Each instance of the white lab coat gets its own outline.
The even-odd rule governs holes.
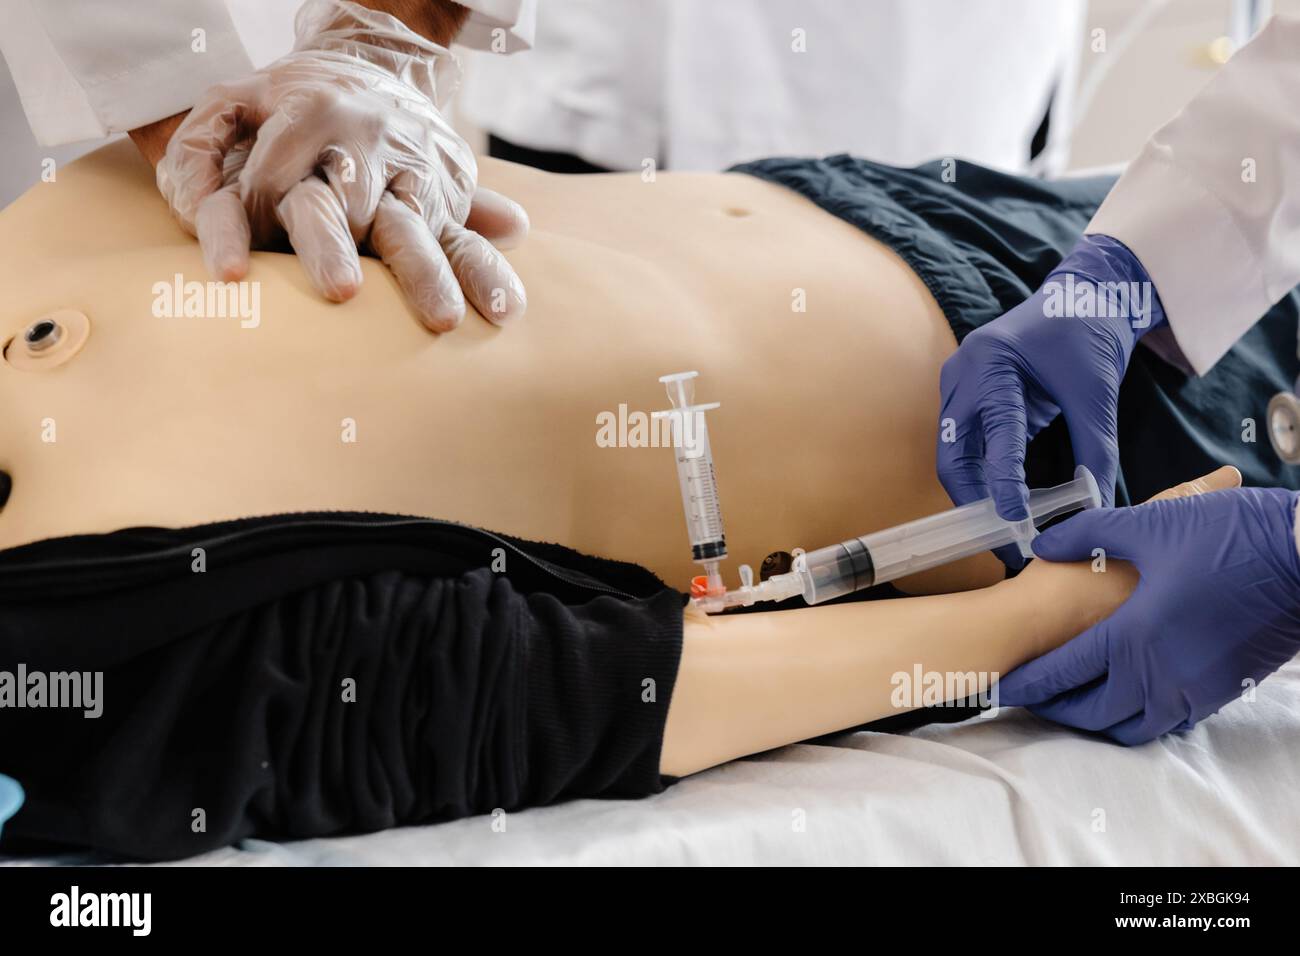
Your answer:
[[[1159,129],[1129,166],[1086,229],[1124,242],[1147,269],[1164,306],[1169,327],[1155,330],[1142,340],[1164,354],[1175,344],[1187,366],[1202,375],[1283,295],[1300,283],[1300,19],[1276,16],[1218,72],[1204,90],[1174,119]]]
[[[0,45],[35,137],[44,146],[97,138],[139,127],[187,109],[212,84],[237,78],[287,52],[293,46],[292,19],[300,0],[138,0],[130,4],[105,0],[0,0]],[[457,0],[473,12],[456,41],[513,52],[531,43],[537,0]],[[502,42],[491,47],[495,29]]]
[[[670,169],[717,169],[757,157],[846,151],[901,165],[954,155],[1016,172],[1026,168],[1031,140],[1055,91],[1047,171],[1061,169],[1084,34],[1083,0],[558,0],[546,0],[539,9],[534,49],[514,58],[471,53],[459,109],[479,126],[522,146],[573,153],[610,169],[638,169],[649,158]]]

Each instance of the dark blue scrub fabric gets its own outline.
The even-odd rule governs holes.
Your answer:
[[[936,298],[958,340],[1028,298],[1072,247],[1113,184],[1114,176],[1049,182],[1009,175],[963,161],[936,161],[912,168],[893,167],[842,154],[821,159],[771,158],[737,166],[734,170],[789,187],[893,249],[918,275]],[[1294,290],[1274,306],[1209,373],[1200,378],[1174,367],[1140,344],[1135,351],[1121,390],[1118,415],[1121,466],[1117,486],[1116,504],[1138,503],[1163,489],[1228,463],[1239,467],[1247,485],[1300,488],[1300,469],[1277,460],[1266,435],[1266,407],[1274,393],[1291,388],[1300,372],[1297,345],[1300,299]],[[1074,465],[1064,422],[1059,418],[1030,443],[1026,469],[1031,487],[1069,480]]]

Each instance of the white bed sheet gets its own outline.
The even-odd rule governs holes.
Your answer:
[[[969,864],[1132,865],[1300,864],[1300,661],[1294,661],[1259,687],[1254,702],[1236,701],[1191,732],[1130,749],[1061,729],[1016,709],[954,725],[933,725],[902,736],[863,732],[839,736],[829,743],[795,745],[699,774],[650,799],[635,801],[579,801],[509,814],[500,833],[489,816],[367,835],[276,844],[251,841],[186,861],[198,865],[681,864]]]

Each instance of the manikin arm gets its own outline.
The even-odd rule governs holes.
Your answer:
[[[1039,560],[1016,577],[985,589],[953,594],[828,606],[762,614],[709,617],[688,609],[681,662],[664,735],[660,770],[672,776],[686,775],[746,755],[860,725],[908,709],[896,706],[894,674],[911,674],[918,664],[924,673],[975,673],[993,679],[1069,640],[1118,608],[1135,588],[1139,575],[1129,563],[1111,560],[1100,574],[1089,563],[1055,564]],[[1240,473],[1227,466],[1205,477],[1170,490],[1157,497],[1177,497],[1240,485]]]

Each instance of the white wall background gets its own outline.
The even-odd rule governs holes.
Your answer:
[[[1217,66],[1208,53],[1210,43],[1227,32],[1229,0],[1170,0],[1139,33],[1131,46],[1114,60],[1086,115],[1075,117],[1076,127],[1070,162],[1072,168],[1090,168],[1123,162],[1135,155],[1151,132],[1178,111],[1209,80]],[[1140,4],[1140,0],[1090,0],[1087,19],[1090,29],[1105,28],[1109,40],[1117,38]],[[1090,37],[1082,37],[1081,82],[1086,83],[1087,73],[1109,55],[1091,52]],[[1273,0],[1274,13],[1300,16],[1300,0]]]
[[[1093,53],[1088,35],[1079,38],[1084,51],[1081,73],[1083,78],[1107,56],[1115,58],[1087,113],[1079,118],[1070,163],[1073,169],[1119,164],[1135,154],[1151,131],[1176,112],[1211,77],[1216,66],[1208,52],[1211,43],[1227,31],[1229,0],[1171,0],[1144,28],[1125,52]],[[31,138],[7,69],[0,69],[0,208],[39,179],[42,159],[51,157],[61,164],[99,144],[91,143],[52,148],[41,147]],[[1140,4],[1138,0],[1090,0],[1088,29],[1106,29],[1108,41],[1118,37]],[[1300,0],[1274,0],[1274,11],[1300,16]]]

